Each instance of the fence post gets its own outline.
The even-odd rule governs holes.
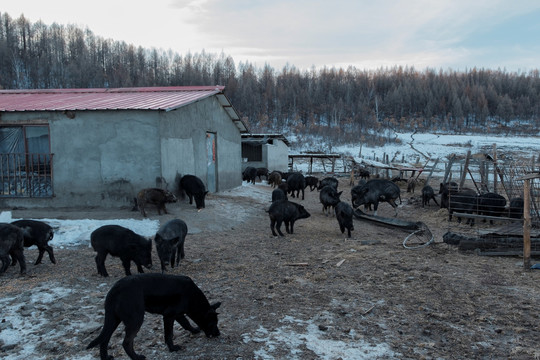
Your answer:
[[[497,170],[495,165],[494,167],[494,180],[493,191],[494,193],[498,193],[497,189],[498,181],[498,175]],[[493,161],[496,166],[497,163],[497,153],[496,149],[497,149],[496,143],[494,143],[493,146]]]
[[[525,179],[524,184],[524,195],[523,193],[524,206],[523,210],[524,212],[523,235],[523,265],[525,270],[530,270],[530,254],[531,250],[530,235],[531,222],[530,211],[530,179]]]

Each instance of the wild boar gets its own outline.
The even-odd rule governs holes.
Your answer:
[[[282,178],[280,172],[276,171],[273,171],[273,172],[269,174],[267,182],[272,186],[272,188],[279,186],[282,182]]]
[[[306,183],[306,187],[308,186],[310,187],[310,191],[314,191],[313,190],[318,188],[319,179],[317,177],[311,176],[306,176],[305,179]]]
[[[397,216],[397,205],[395,201],[396,199],[400,199],[400,190],[398,186],[390,180],[382,179],[372,179],[362,186],[357,185],[351,190],[352,202],[354,209],[361,205],[368,205],[373,204],[374,208],[374,215],[377,215],[378,204],[382,201],[387,202],[394,208],[395,216]]]
[[[202,328],[207,337],[216,337],[220,335],[216,310],[221,305],[220,301],[211,305],[202,291],[190,277],[161,274],[142,274],[122,278],[116,282],[107,294],[105,301],[105,314],[104,325],[98,337],[88,344],[87,349],[100,345],[100,359],[105,360],[113,359],[108,354],[108,344],[114,332],[120,323],[124,323],[125,335],[123,342],[123,347],[130,359],[146,359],[143,355],[137,354],[134,350],[134,340],[143,323],[145,312],[163,315],[165,342],[170,352],[179,351],[182,347],[173,343],[173,326],[175,321],[193,334],[199,333]],[[186,316],[193,320],[198,327],[192,326]]]
[[[422,189],[422,208],[426,205],[430,206],[429,205],[430,200],[432,199],[434,201],[437,206],[439,206],[439,205],[435,197],[434,190],[431,186],[427,185],[425,185]]]
[[[264,176],[267,181],[268,179],[269,171],[268,169],[263,167],[258,167],[260,168],[256,168],[256,176],[258,177],[259,181],[262,181],[261,177]]]
[[[336,179],[338,178],[330,177],[326,177],[319,182],[318,189],[319,191],[325,187],[326,186],[332,186],[336,190],[338,189],[339,181]]]
[[[341,201],[335,207],[335,212],[338,223],[342,234],[344,233],[345,229],[347,229],[349,239],[351,237],[351,233],[354,229],[353,220],[353,209],[348,203]]]
[[[343,192],[337,192],[335,188],[331,185],[327,185],[321,189],[319,195],[320,201],[323,206],[323,212],[327,216],[330,211],[334,213],[332,210],[340,201],[340,196]]]
[[[98,274],[107,277],[108,275],[105,265],[105,260],[108,254],[121,259],[126,275],[131,275],[130,266],[131,260],[137,265],[138,273],[143,273],[142,265],[149,269],[152,267],[152,258],[151,254],[152,248],[152,244],[151,240],[137,234],[131,230],[117,225],[105,225],[91,232],[91,246],[97,253],[95,260],[97,267]]]
[[[173,203],[177,201],[177,199],[174,194],[169,191],[157,188],[148,188],[146,189],[142,189],[137,195],[137,205],[139,210],[144,217],[148,217],[145,211],[145,206],[148,204],[152,204],[156,205],[159,216],[162,210],[166,215],[168,213],[165,205],[167,203]]]
[[[304,200],[304,190],[306,187],[305,177],[300,173],[292,173],[288,175],[287,179],[288,193],[290,193],[293,198],[295,198],[293,197],[299,198],[299,193],[301,190],[302,194],[302,200]],[[295,194],[295,190],[296,192],[296,197]]]
[[[24,247],[29,247],[36,245],[39,251],[39,253],[34,265],[37,265],[41,263],[45,251],[48,253],[51,263],[56,264],[56,261],[54,256],[53,249],[48,243],[52,238],[53,240],[54,232],[52,227],[44,222],[35,220],[19,220],[11,223],[12,224],[19,227],[23,231],[24,239]]]
[[[257,169],[253,167],[249,166],[245,168],[242,173],[242,177],[243,181],[251,182],[251,183],[255,184],[255,182],[257,175]]]
[[[162,273],[166,271],[166,266],[170,264],[172,269],[175,265],[175,259],[177,267],[181,258],[185,258],[184,245],[185,240],[188,230],[186,223],[180,219],[173,219],[161,226],[154,238],[159,259],[160,259]]]
[[[205,186],[201,179],[194,175],[186,175],[181,178],[179,185],[179,193],[183,199],[186,194],[189,198],[189,204],[193,204],[193,199],[195,199],[196,208],[199,210],[205,208],[205,198],[208,192],[205,188]]]
[[[268,211],[271,223],[270,225],[273,236],[277,236],[275,229],[276,228],[280,236],[284,236],[280,229],[284,221],[287,233],[292,234],[293,232],[294,224],[297,220],[310,217],[310,215],[304,207],[299,204],[285,200],[280,200],[272,203]]]
[[[20,267],[20,274],[26,274],[26,261],[24,255],[24,238],[23,231],[18,227],[14,225],[6,223],[0,223],[0,261],[2,262],[2,266],[0,269],[0,274],[4,273],[11,263],[10,256],[12,257],[14,262],[18,262]]]

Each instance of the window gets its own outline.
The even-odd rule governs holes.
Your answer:
[[[247,161],[262,161],[262,145],[258,144],[254,144],[243,142],[242,145],[242,158],[247,159]]]
[[[6,126],[0,127],[0,196],[9,197],[48,197],[53,196],[52,177],[52,155],[50,152],[49,129],[48,125],[26,125],[22,126]]]

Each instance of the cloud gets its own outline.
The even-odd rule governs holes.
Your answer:
[[[140,0],[100,0],[74,5],[73,1],[51,0],[45,2],[37,0],[20,0],[4,6],[4,10],[17,18],[21,12],[34,21],[85,24],[97,35],[149,48],[171,49],[181,54],[203,51],[230,55],[237,61],[251,61],[260,66],[267,63],[278,69],[286,64],[292,64],[299,68],[351,65],[373,68],[396,65],[460,69],[475,67],[487,67],[536,68],[540,58],[540,50],[536,36],[539,30],[540,2],[533,0],[463,0],[443,1],[421,0],[336,0],[332,1],[308,0],[227,0],[155,0],[150,3]]]
[[[474,36],[481,35],[488,41],[491,29],[539,8],[540,4],[533,1],[521,2],[516,6],[515,2],[503,1],[469,1],[435,2],[427,0],[405,1],[311,1],[303,0],[291,2],[286,0],[268,1],[254,1],[234,0],[230,1],[209,0],[198,2],[198,10],[189,21],[200,33],[204,33],[210,48],[220,48],[248,58],[275,60],[307,68],[312,65],[355,64],[365,64],[370,67],[392,63],[434,67],[445,66],[481,66],[485,59],[480,58],[478,62],[470,56],[483,53],[477,48],[468,45]],[[180,3],[193,5],[194,1],[176,1]]]

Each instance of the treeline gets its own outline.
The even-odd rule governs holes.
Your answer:
[[[471,69],[459,72],[428,69],[421,71],[411,68],[396,67],[373,70],[330,68],[300,70],[291,65],[277,71],[268,65],[258,68],[249,62],[236,64],[233,58],[223,53],[215,54],[205,52],[181,55],[171,51],[144,48],[94,35],[92,31],[74,25],[46,24],[40,21],[33,23],[22,16],[14,20],[8,13],[0,13],[0,87],[4,89],[122,87],[157,86],[225,85],[227,94],[238,112],[247,119],[252,131],[280,131],[293,130],[299,133],[317,134],[338,139],[359,138],[360,134],[380,134],[382,129],[430,131],[535,132],[540,124],[540,78],[538,70],[521,73],[510,73],[505,70]]]

